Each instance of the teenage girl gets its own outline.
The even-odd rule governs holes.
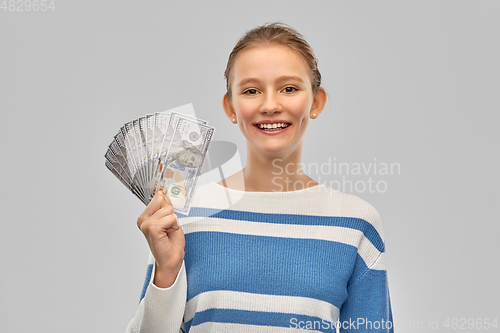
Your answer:
[[[308,330],[327,332],[392,332],[392,319],[385,267],[383,233],[379,215],[373,207],[358,197],[336,191],[313,180],[301,168],[303,143],[308,124],[319,117],[325,106],[327,95],[321,86],[321,77],[315,56],[310,46],[298,32],[283,24],[274,23],[258,27],[246,33],[235,46],[229,57],[225,74],[227,91],[223,98],[223,107],[230,122],[238,127],[247,140],[247,164],[242,170],[218,183],[214,182],[198,187],[189,216],[175,214],[167,196],[160,190],[138,219],[137,224],[148,242],[152,254],[138,311],[127,328],[127,332],[289,332]]]

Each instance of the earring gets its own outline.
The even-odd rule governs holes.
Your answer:
[[[312,116],[315,117],[316,116],[313,112]]]
[[[235,124],[236,122],[236,118],[233,118],[232,120]]]

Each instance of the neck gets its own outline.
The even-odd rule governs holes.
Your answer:
[[[293,191],[311,187],[319,184],[304,173],[301,162],[302,150],[302,145],[295,149],[287,152],[271,153],[264,154],[254,151],[250,145],[247,145],[247,164],[245,168],[219,182],[220,185],[230,188],[242,191],[261,192],[276,192]]]
[[[302,146],[292,152],[287,154],[280,153],[258,154],[252,151],[251,147],[247,147],[247,165],[241,172],[243,176],[245,191],[263,191],[268,192],[281,191],[291,191],[298,190],[316,185],[318,184],[305,174],[302,168],[301,158],[302,154]]]

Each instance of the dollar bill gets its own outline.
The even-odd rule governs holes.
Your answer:
[[[115,155],[120,161],[120,157],[122,157],[124,161],[123,168],[129,169],[129,174],[131,179],[133,183],[136,188],[141,188],[140,184],[137,179],[135,173],[135,165],[132,158],[131,153],[127,151],[127,147],[126,140],[123,133],[123,129],[121,127],[120,130],[114,137],[114,142],[111,143],[110,148],[114,151]],[[117,147],[115,151],[113,147]]]
[[[149,193],[151,199],[155,195],[157,187],[158,181],[159,180],[157,176],[162,168],[161,161],[165,158],[174,130],[169,121],[171,114],[169,113],[154,113],[154,123],[155,121],[153,146],[151,158],[152,172],[155,176],[151,181],[149,187],[152,190]]]
[[[122,155],[120,150],[116,150],[116,144],[114,140],[110,145],[105,155],[106,160],[109,162],[127,184],[133,193],[138,196],[144,201],[147,198],[144,196],[144,192],[142,188],[136,184],[134,182],[130,175],[130,172],[126,165],[123,164],[124,159]]]
[[[126,123],[120,130],[124,139],[123,142],[125,146],[127,153],[127,163],[132,166],[134,183],[135,182],[142,188],[144,188],[144,180],[140,172],[140,164],[136,142],[134,126],[134,121]]]
[[[166,156],[162,158],[159,171],[157,177],[157,190],[162,189],[169,198],[175,211],[187,215],[189,212],[191,201],[195,193],[196,185],[205,159],[206,153],[212,138],[215,129],[207,125],[201,124],[196,120],[186,117],[178,116],[178,119],[171,119],[175,124],[174,131]]]
[[[145,170],[147,181],[146,185],[145,192],[149,194],[152,190],[150,187],[151,181],[154,175],[151,169],[151,161],[150,157],[152,153],[152,143],[154,136],[153,137],[154,132],[154,128],[152,119],[154,119],[154,115],[150,114],[143,117],[139,118],[139,122],[142,141],[144,142],[144,154],[143,159],[144,157]]]
[[[207,121],[194,117],[194,110],[191,103],[168,111],[147,115],[126,123],[120,129],[109,146],[105,156],[105,166],[136,196],[147,205],[160,188],[168,195],[176,212],[188,214],[190,206],[207,152],[210,143],[215,129],[207,125]]]
[[[142,188],[147,189],[148,182],[147,167],[146,169],[147,159],[145,143],[143,138],[143,134],[140,129],[140,124],[141,118],[136,119],[132,122],[133,126],[134,136],[136,147],[136,154],[138,166],[138,173],[140,173],[141,178],[143,182]]]
[[[156,178],[152,182],[151,198],[154,196],[158,188],[158,182],[161,178],[160,174],[162,173],[168,150],[171,144],[172,140],[177,141],[181,140],[179,134],[175,133],[174,129],[178,121],[182,118],[191,120],[199,124],[207,124],[207,121],[197,118],[192,117],[173,111],[168,113],[164,112],[155,114],[157,126],[163,129],[162,135],[163,141],[157,147],[157,151],[154,152],[157,156],[153,167]],[[178,110],[181,108],[177,108],[174,110]]]
[[[138,195],[138,193],[133,190],[133,189],[129,187],[129,184],[122,176],[114,167],[111,162],[110,163],[107,159],[105,162],[105,166],[115,175],[115,177],[119,179],[122,183],[124,185],[131,190],[133,194],[137,196],[143,203],[147,205],[148,204],[142,196]]]

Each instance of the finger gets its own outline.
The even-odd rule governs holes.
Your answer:
[[[166,205],[155,212],[148,220],[152,220],[153,221],[158,220],[164,217],[174,214],[174,210],[172,206],[170,205]]]
[[[162,194],[162,196],[167,205],[172,205],[172,204],[167,194],[162,190],[160,190]]]
[[[150,217],[152,215],[160,208],[163,201],[164,201],[163,197],[164,195],[163,191],[158,191],[153,198],[149,203],[141,215],[143,217],[146,219]]]
[[[165,201],[166,196],[162,190],[158,190],[155,195],[151,201],[147,206],[143,212],[139,217],[137,221],[137,224],[138,228],[142,230],[141,226],[142,226],[143,221],[144,222],[148,219],[156,212],[163,207],[168,206],[169,201]]]
[[[138,225],[140,230],[146,235],[146,232],[149,233],[150,229],[155,226],[161,229],[170,228],[170,227],[174,228],[174,231],[178,229],[177,217],[174,213],[172,206],[167,206],[158,210],[158,211],[145,221]],[[176,224],[172,226],[171,223],[165,226],[165,221],[170,221],[171,219],[175,220]]]
[[[182,228],[180,227],[179,223],[178,218],[176,214],[173,214],[174,218],[175,216],[175,221],[169,229],[167,229],[167,233],[169,233],[173,231],[176,231]]]
[[[169,232],[178,230],[180,228],[178,224],[178,219],[175,213],[170,215],[166,216],[159,220],[159,221],[163,226],[167,233]]]
[[[168,236],[171,242],[182,248],[184,248],[185,244],[185,238],[182,227],[180,226],[179,225],[179,229],[168,233]]]
[[[151,235],[159,236],[164,235],[165,232],[168,233],[176,231],[180,228],[177,222],[177,218],[175,214],[172,214],[155,221],[151,221],[149,220],[144,223],[145,224],[144,231],[147,231]]]

